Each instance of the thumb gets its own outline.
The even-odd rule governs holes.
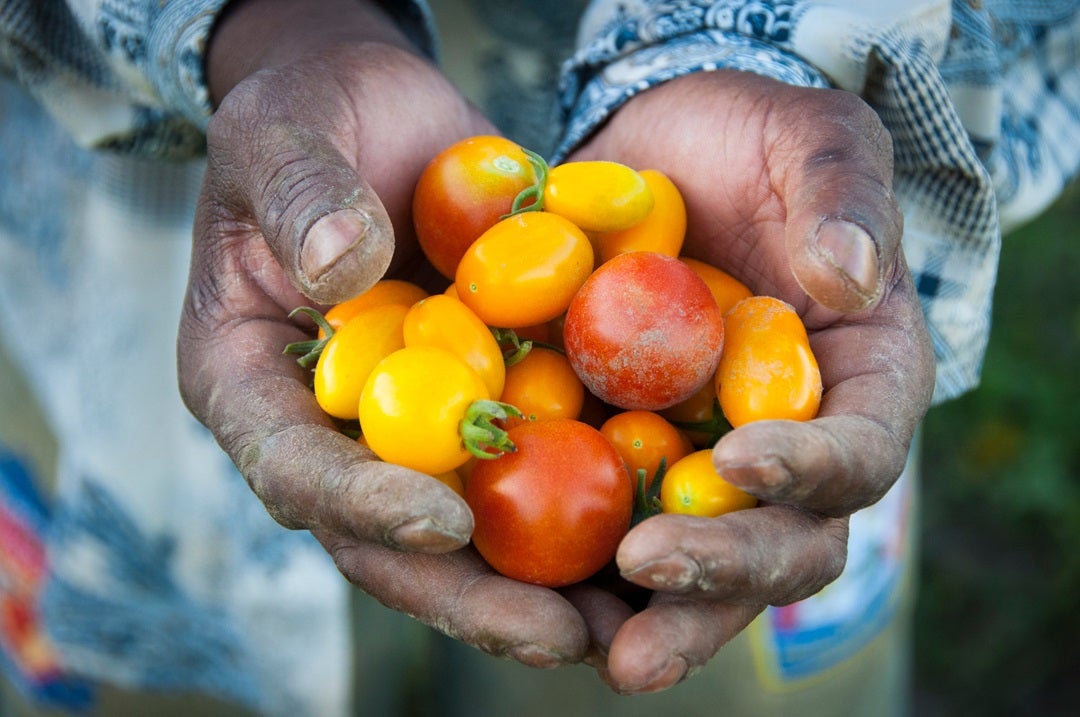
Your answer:
[[[376,193],[323,133],[272,121],[260,124],[231,124],[215,134],[213,122],[208,133],[212,163],[208,170],[218,175],[217,187],[232,187],[229,193],[240,206],[232,208],[239,216],[250,215],[292,285],[312,300],[324,304],[337,303],[365,291],[385,274],[394,252],[394,232],[388,213]]]
[[[892,189],[892,147],[890,137],[872,110],[854,95],[832,90],[825,99],[830,103],[811,137],[793,154],[787,154],[788,171],[783,174],[783,194],[787,199],[786,246],[791,268],[798,283],[811,298],[828,308],[843,312],[857,312],[874,306],[881,297],[887,275],[896,258],[902,236],[903,218]]]

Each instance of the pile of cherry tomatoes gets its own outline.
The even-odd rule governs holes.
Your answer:
[[[444,293],[432,294],[405,280],[384,280],[362,295],[320,314],[303,308],[320,326],[318,338],[286,348],[312,369],[314,395],[325,412],[358,430],[358,436],[379,458],[432,475],[462,494],[475,516],[474,545],[489,564],[508,577],[555,587],[584,580],[608,565],[631,524],[659,511],[711,516],[755,506],[756,499],[722,480],[713,467],[710,448],[724,431],[751,421],[772,418],[807,420],[816,416],[822,390],[820,374],[801,320],[792,307],[775,298],[757,295],[723,270],[681,255],[687,215],[679,189],[662,173],[605,161],[572,161],[551,168],[535,154],[502,137],[478,135],[447,148],[428,165],[415,189],[413,212],[418,241],[428,259],[450,283]]]

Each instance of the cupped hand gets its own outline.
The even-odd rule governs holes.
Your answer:
[[[623,541],[616,559],[623,578],[654,592],[648,606],[635,614],[613,609],[607,596],[585,589],[574,600],[593,626],[593,654],[603,677],[619,692],[645,692],[668,688],[705,663],[767,605],[782,605],[810,596],[837,577],[846,561],[848,515],[881,499],[902,471],[916,426],[928,408],[934,380],[934,360],[920,305],[901,250],[902,217],[891,188],[891,140],[873,111],[854,95],[840,91],[799,88],[741,72],[718,71],[687,76],[648,90],[628,102],[571,159],[603,158],[664,172],[682,189],[689,213],[685,253],[725,269],[758,293],[777,296],[795,307],[807,325],[826,389],[818,418],[807,422],[763,421],[747,424],[725,435],[713,449],[713,462],[724,478],[761,499],[762,507],[711,519],[661,514],[638,525]]]
[[[219,105],[209,126],[207,171],[196,214],[189,285],[177,342],[181,390],[188,407],[212,432],[274,518],[286,527],[313,531],[349,580],[381,601],[480,648],[542,667],[580,660],[588,641],[583,617],[557,593],[495,576],[466,545],[473,527],[471,512],[455,493],[429,476],[376,460],[372,453],[340,432],[314,401],[307,372],[281,350],[289,343],[309,337],[310,326],[288,316],[298,305],[329,305],[359,293],[386,275],[424,283],[436,276],[411,237],[409,208],[414,184],[426,163],[442,148],[463,137],[495,131],[406,40],[380,11],[355,0],[291,3],[278,0],[244,0],[233,3],[210,45],[210,84]]]

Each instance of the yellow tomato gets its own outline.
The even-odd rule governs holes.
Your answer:
[[[386,356],[404,346],[403,324],[408,308],[398,303],[371,307],[359,313],[333,333],[322,350],[315,367],[313,384],[316,400],[325,412],[337,418],[350,420],[358,418],[358,409],[361,392],[372,368]]]
[[[462,425],[472,404],[490,399],[484,380],[461,359],[446,349],[430,346],[414,346],[399,349],[379,362],[371,372],[361,394],[359,406],[359,418],[362,432],[369,446],[381,459],[433,475],[453,470],[467,461],[471,454],[461,435]]]
[[[652,191],[640,173],[625,165],[615,162],[598,160],[569,162],[550,168],[544,190],[543,207],[545,211],[564,217],[583,230],[602,232],[622,230],[642,222],[652,209],[654,201]]]
[[[591,245],[583,232],[569,221],[555,214],[533,211],[505,218],[483,234],[472,244],[459,263],[455,279],[459,299],[472,310],[490,327],[515,328],[546,322],[564,313],[574,295],[592,271],[594,258]]]
[[[687,224],[686,207],[681,194],[675,184],[665,175],[657,170],[647,169],[640,172],[654,199],[653,208],[643,220],[628,228],[615,231],[594,233],[591,238],[598,249],[599,259],[601,263],[619,254],[634,251],[653,251],[677,258],[684,242]]]
[[[404,342],[406,346],[436,346],[447,349],[465,361],[485,382],[490,396],[497,397],[502,394],[506,375],[506,368],[501,349],[488,326],[460,300],[444,294],[439,294],[421,300],[411,307],[405,317],[403,326]]]
[[[660,488],[661,509],[665,513],[675,513],[707,517],[715,517],[723,514],[756,506],[757,499],[724,480],[713,466],[711,449],[702,449],[689,454],[671,465],[663,478]]]

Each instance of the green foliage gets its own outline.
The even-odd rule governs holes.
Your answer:
[[[995,295],[994,324],[979,389],[932,411],[925,421],[921,585],[916,617],[916,674],[921,714],[1066,714],[1080,702],[1080,688],[1074,678],[1080,665],[1080,489],[1080,189],[1076,185],[1043,216],[1006,237]]]

